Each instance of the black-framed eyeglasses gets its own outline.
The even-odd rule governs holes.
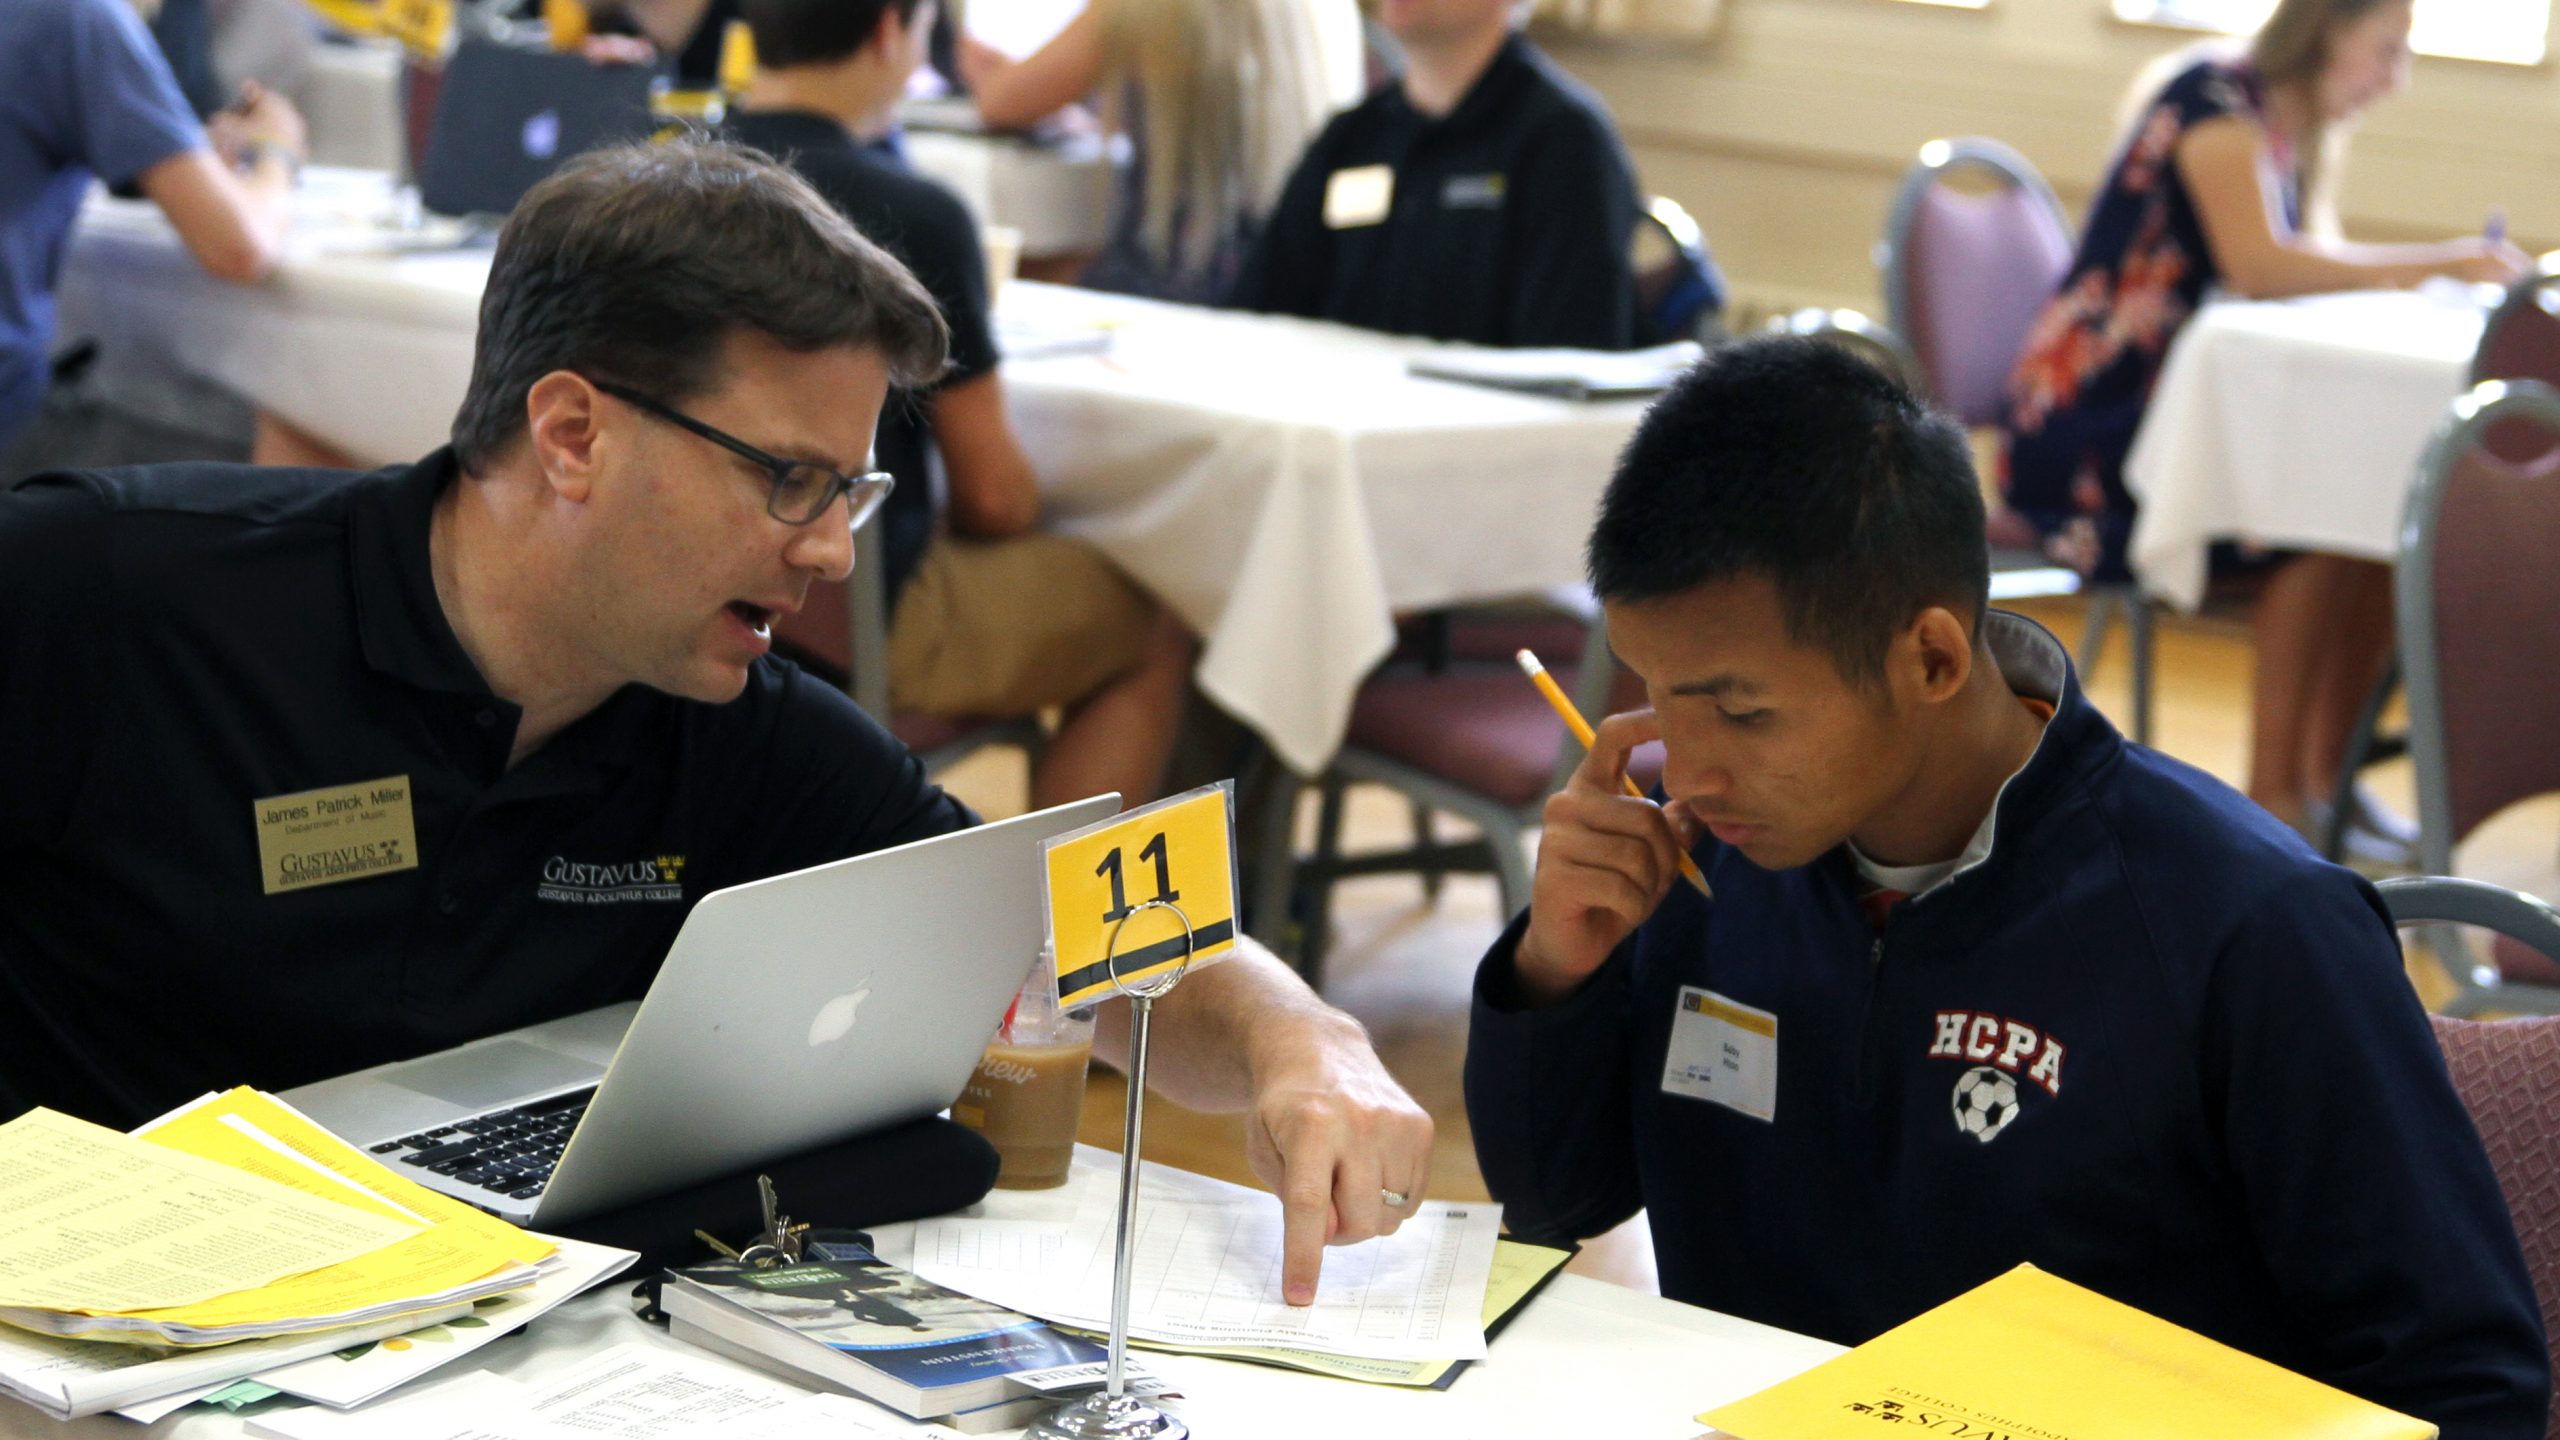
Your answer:
[[[596,379],[595,387],[653,416],[722,447],[767,471],[772,480],[767,509],[770,516],[790,525],[806,525],[821,517],[841,494],[848,498],[848,526],[857,529],[875,514],[894,488],[894,477],[883,471],[848,475],[821,464],[777,457],[628,386]]]

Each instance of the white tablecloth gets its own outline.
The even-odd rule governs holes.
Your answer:
[[[1403,362],[1426,344],[1329,325],[1168,305],[1019,282],[1002,299],[1005,320],[1055,332],[1097,322],[1111,326],[1109,353],[1010,359],[1002,371],[1017,426],[1041,475],[1055,525],[1095,542],[1203,636],[1202,687],[1269,741],[1285,762],[1312,774],[1338,747],[1358,682],[1392,645],[1392,611],[1532,593],[1576,582],[1593,503],[1642,407],[1633,401],[1588,405],[1407,377]],[[316,173],[290,262],[260,287],[231,287],[203,276],[148,205],[100,201],[86,212],[63,275],[64,335],[96,334],[109,348],[153,352],[371,464],[407,460],[440,445],[465,387],[488,250],[391,253],[370,218],[384,202],[380,178]]]
[[[1006,298],[1006,315],[1050,328],[1097,320],[1114,326],[1107,354],[1009,361],[1004,372],[1013,415],[1046,484],[1055,525],[1092,541],[1164,599],[1205,641],[1197,675],[1203,690],[1256,728],[1291,767],[1312,774],[1337,750],[1358,683],[1393,644],[1392,612],[1537,592],[1575,582],[1597,497],[1642,408],[1637,402],[1583,404],[1408,377],[1403,364],[1428,344],[1315,322],[1211,311],[1025,284]]]
[[[1114,171],[1105,139],[1084,134],[1045,144],[1001,136],[969,135],[909,128],[903,140],[911,165],[957,192],[982,225],[1004,225],[1022,232],[1021,254],[1028,257],[1085,254],[1100,250],[1108,238]]]
[[[2223,538],[2376,559],[2393,556],[2403,499],[2426,442],[2459,392],[2486,318],[2478,296],[2466,289],[2362,292],[2272,302],[2215,301],[2194,317],[2175,340],[2124,473],[2140,508],[2130,543],[2131,564],[2148,593],[2190,611],[2204,598],[2208,545]]]
[[[1605,1436],[1612,1440],[1686,1440],[1699,1432],[1694,1414],[1778,1382],[1840,1352],[1835,1345],[1576,1276],[1560,1275],[1492,1342],[1489,1357],[1440,1392],[1358,1384],[1267,1367],[1149,1352],[1143,1360],[1185,1393],[1173,1406],[1199,1435],[1217,1440],[1299,1440],[1310,1435],[1478,1440]],[[729,1363],[681,1344],[632,1317],[626,1298],[633,1277],[624,1277],[536,1321],[524,1337],[500,1342],[466,1362],[529,1381],[612,1345],[631,1341],[669,1347],[717,1368]],[[26,1437],[222,1440],[242,1434],[243,1421],[228,1414],[184,1411],[144,1430],[110,1415],[62,1425],[0,1399],[0,1434]],[[1080,1194],[1111,1194],[1118,1157],[1085,1147],[1070,1185],[1054,1192],[993,1192],[983,1212],[1001,1218],[1065,1218]],[[1230,1192],[1219,1182],[1150,1165],[1146,1182],[1150,1194]],[[911,1225],[875,1231],[883,1256],[903,1264],[912,1245]]]

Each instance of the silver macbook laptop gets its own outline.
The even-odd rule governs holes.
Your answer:
[[[1041,842],[1116,814],[1119,799],[1108,795],[712,893],[693,906],[645,998],[282,1092],[285,1101],[416,1181],[522,1224],[555,1225],[945,1108],[960,1092],[1043,941]]]

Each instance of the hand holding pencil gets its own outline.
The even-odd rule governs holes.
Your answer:
[[[1522,669],[1586,751],[1594,747],[1596,736],[1590,725],[1532,651],[1524,648],[1517,652],[1516,658]],[[1703,898],[1713,900],[1713,891],[1694,861],[1685,852],[1678,856],[1681,873]],[[1632,778],[1621,772],[1619,777],[1625,794],[1640,799],[1648,798]]]
[[[1682,800],[1657,805],[1642,795],[1623,772],[1630,750],[1660,736],[1659,720],[1649,711],[1609,716],[1595,734],[1531,654],[1521,654],[1521,666],[1590,754],[1546,805],[1527,925],[1512,955],[1514,1001],[1531,1008],[1558,1002],[1574,993],[1596,974],[1683,879],[1710,900],[1713,893],[1685,851],[1705,833],[1703,825]]]

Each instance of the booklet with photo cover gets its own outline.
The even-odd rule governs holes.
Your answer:
[[[827,1245],[826,1256],[764,1270],[725,1260],[670,1271],[660,1302],[678,1339],[717,1339],[724,1351],[751,1355],[922,1419],[948,1417],[1018,1399],[1027,1392],[1013,1378],[1026,1373],[1103,1362],[1105,1350],[1017,1312],[938,1286],[852,1245]]]
[[[2436,1427],[2289,1371],[2024,1264],[1829,1361],[1696,1419],[1737,1440],[1867,1440],[1887,1424],[1922,1433],[2040,1437],[2044,1440],[2223,1440],[2227,1437],[2316,1437],[2320,1440],[2432,1440]]]

